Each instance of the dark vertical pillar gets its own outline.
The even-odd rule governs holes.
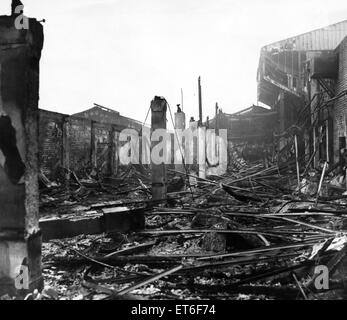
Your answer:
[[[69,124],[69,120],[68,116],[63,118],[62,127],[62,165],[66,170],[67,168],[66,175],[66,187],[69,188],[70,174],[70,148],[69,137],[70,133],[69,130],[70,126]]]
[[[43,42],[43,26],[34,19],[29,19],[29,29],[15,29],[15,17],[1,16],[0,21],[0,206],[0,293],[16,294],[24,294],[43,285],[41,270],[41,233],[39,227],[38,159],[38,110],[39,88],[39,64]]]
[[[343,160],[343,155],[341,151],[346,148],[346,137],[339,137],[339,156],[338,161],[342,162]]]
[[[326,122],[327,141],[327,159],[329,163],[333,164],[334,162],[334,138],[333,123],[333,119],[331,118],[329,118]]]
[[[91,121],[91,156],[90,161],[92,169],[93,168],[97,168],[97,144],[96,135],[95,131],[96,131],[95,125],[95,121]]]
[[[152,168],[152,200],[158,200],[165,199],[167,192],[167,181],[166,168],[164,163],[160,164],[154,164],[152,160],[151,164]],[[161,97],[155,97],[151,104],[151,112],[152,116],[151,120],[152,132],[158,129],[166,129],[166,119],[167,103],[165,99]],[[159,142],[152,142],[152,148],[156,146]]]
[[[198,82],[199,101],[199,126],[202,126],[203,117],[202,112],[202,96],[201,81],[201,77],[199,77]]]
[[[109,144],[109,154],[110,158],[109,162],[110,166],[109,170],[111,175],[115,175],[116,173],[116,149],[117,151],[115,136],[115,129],[113,125],[110,131]]]
[[[280,95],[279,108],[279,119],[280,133],[282,134],[286,129],[286,119],[285,100],[285,94],[283,91]],[[279,148],[282,149],[285,145],[285,141],[284,143],[283,139],[280,139],[280,143]]]
[[[114,139],[115,149],[114,153],[115,157],[114,166],[115,173],[113,174],[117,175],[119,170],[119,138],[120,132],[119,132],[115,129]]]

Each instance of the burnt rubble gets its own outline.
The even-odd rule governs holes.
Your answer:
[[[118,179],[95,180],[89,177],[80,178],[76,176],[67,190],[64,182],[54,184],[42,175],[41,204],[41,219],[40,226],[46,240],[43,244],[43,273],[46,283],[46,289],[30,298],[40,299],[211,299],[343,299],[345,295],[345,253],[347,240],[346,233],[346,195],[322,195],[317,199],[317,193],[308,193],[297,190],[295,170],[289,165],[273,165],[266,168],[262,162],[244,165],[240,170],[229,169],[223,176],[199,179],[192,192],[185,177],[170,169],[168,185],[173,187],[164,201],[151,201],[150,168],[131,166],[125,167]],[[320,270],[321,266],[329,266],[329,281],[325,283]],[[62,219],[66,223],[60,235],[48,234],[53,230],[59,229]],[[63,235],[74,228],[82,234],[70,238]],[[123,213],[123,223],[112,223],[112,219]],[[99,229],[92,225],[96,218],[100,216]],[[136,216],[128,226],[124,221],[132,215]],[[327,177],[322,186],[327,189],[330,182]],[[132,228],[134,221],[143,219],[145,224],[137,221],[137,228]],[[183,177],[185,185],[176,183]],[[76,222],[81,222],[82,226],[76,227]],[[47,227],[50,223],[56,226]]]

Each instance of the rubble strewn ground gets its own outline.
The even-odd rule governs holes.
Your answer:
[[[130,208],[141,208],[145,211],[146,227],[143,231],[127,233],[114,232],[92,235],[80,235],[73,238],[52,240],[43,244],[43,272],[46,289],[30,295],[26,299],[94,300],[117,299],[228,299],[238,300],[263,299],[345,299],[345,253],[347,241],[346,229],[347,223],[346,197],[342,194],[321,193],[317,201],[317,193],[304,186],[298,193],[296,176],[291,167],[274,165],[267,168],[261,163],[255,163],[234,171],[230,169],[224,176],[201,180],[195,185],[186,186],[184,183],[186,176],[170,170],[168,201],[154,204],[150,202],[150,173],[144,168],[130,166],[116,179],[99,180],[91,178],[72,181],[68,189],[64,183],[51,184],[47,179],[41,193],[41,207],[42,217],[53,216],[57,217],[93,215],[93,208],[110,208],[113,204],[124,203]],[[317,290],[317,283],[323,283],[316,271],[322,265],[329,268],[329,290]],[[323,190],[328,190],[330,179],[328,176]]]

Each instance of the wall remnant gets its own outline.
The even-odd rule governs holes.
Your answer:
[[[0,147],[0,201],[1,205],[0,218],[0,293],[4,292],[14,295],[26,293],[42,286],[43,282],[41,272],[41,233],[39,227],[38,159],[38,110],[39,88],[39,63],[43,46],[43,26],[35,19],[29,19],[29,29],[15,29],[15,16],[0,16]]]
[[[140,132],[142,128],[137,121],[129,118],[123,125],[115,124],[118,123],[117,117],[121,117],[118,112],[114,111],[115,115],[110,111],[98,110],[98,107],[94,107],[91,115],[88,110],[84,112],[72,116],[44,110],[39,110],[39,146],[40,168],[45,175],[54,180],[59,168],[63,167],[83,176],[84,172],[93,170],[105,176],[116,175],[119,167],[118,155],[119,140],[118,138],[121,131],[126,128],[124,124]]]

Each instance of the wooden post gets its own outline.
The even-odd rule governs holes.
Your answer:
[[[283,91],[280,95],[279,108],[279,120],[280,132],[282,135],[286,129],[286,117],[285,102],[286,96],[284,92]],[[280,151],[285,145],[285,142],[280,137],[279,142],[279,147]]]
[[[167,189],[167,180],[166,167],[164,163],[158,164],[154,164],[151,156],[152,178],[152,200],[159,200],[166,199]],[[165,99],[161,97],[156,96],[151,103],[151,114],[152,112],[151,121],[151,126],[152,132],[158,129],[166,129],[166,119],[167,103]],[[161,142],[151,142],[151,152],[154,147]]]
[[[200,178],[206,178],[206,163],[205,159],[201,159],[201,157],[205,157],[206,153],[205,146],[205,138],[204,134],[206,131],[202,128],[203,124],[202,105],[202,93],[201,82],[201,78],[200,76],[198,80],[199,100],[199,112],[198,133],[198,137],[197,141],[198,143],[197,147],[197,151],[199,154],[197,155],[198,163],[198,174]]]
[[[201,81],[201,77],[199,77],[198,80],[198,86],[199,102],[199,126],[202,126],[203,119],[202,112],[202,96]]]
[[[295,148],[296,165],[297,179],[298,187],[298,191],[300,194],[300,173],[299,164],[298,149],[298,145],[297,136],[296,134],[294,138]]]
[[[327,162],[325,162],[324,165],[322,173],[319,184],[317,194],[315,205],[317,205],[319,199],[321,188],[323,183],[326,170],[327,166]]]
[[[0,167],[0,295],[7,294],[12,295],[24,295],[33,290],[42,288],[43,282],[41,271],[41,234],[39,225],[38,152],[38,110],[39,88],[39,64],[43,42],[43,26],[35,19],[29,19],[29,29],[15,29],[15,16],[0,16]]]

